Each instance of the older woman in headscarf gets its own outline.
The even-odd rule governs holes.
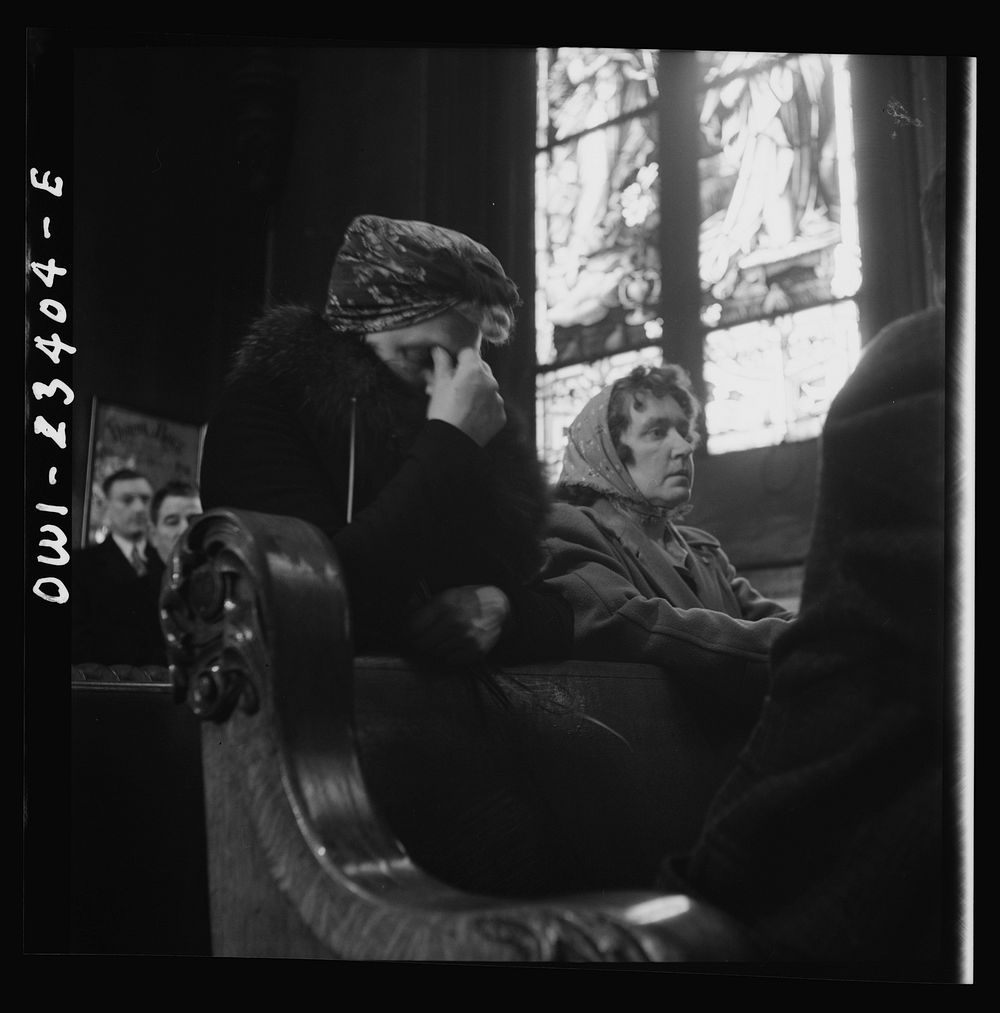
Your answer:
[[[256,323],[238,351],[223,394],[207,430],[201,474],[203,506],[238,508],[303,518],[329,535],[345,574],[357,653],[396,652],[460,664],[491,658],[513,660],[557,658],[570,653],[572,618],[564,601],[536,583],[548,494],[537,456],[507,411],[480,347],[508,341],[519,299],[516,286],[490,251],[463,234],[427,223],[364,215],[351,222],[334,262],[323,312],[293,304],[270,309]]]
[[[759,704],[766,692],[768,651],[774,639],[795,615],[762,595],[735,571],[717,539],[707,532],[677,523],[689,507],[692,492],[699,406],[685,372],[675,365],[642,367],[593,396],[571,425],[547,540],[546,582],[572,605],[575,627],[574,657],[649,663],[692,678],[732,700]]]

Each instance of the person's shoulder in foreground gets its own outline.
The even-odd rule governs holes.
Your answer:
[[[691,855],[667,860],[660,885],[706,899],[739,918],[773,960],[938,962],[947,956],[947,913],[956,909],[948,882],[945,709],[950,690],[945,650],[947,606],[946,500],[951,492],[946,471],[946,319],[939,304],[891,323],[874,338],[831,406],[821,437],[820,482],[800,617],[772,647],[769,693],[755,731],[709,811],[701,839]],[[944,172],[937,172],[924,195],[924,222],[936,280],[944,278]]]

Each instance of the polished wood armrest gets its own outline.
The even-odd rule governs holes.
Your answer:
[[[502,892],[457,885],[415,858],[392,827],[406,822],[406,807],[386,805],[403,764],[387,765],[395,743],[422,743],[438,754],[422,761],[431,772],[463,755],[448,746],[480,734],[466,722],[489,696],[494,714],[515,713],[516,736],[543,734],[531,722],[540,700],[560,698],[564,739],[587,756],[590,731],[627,758],[645,747],[575,704],[574,665],[523,667],[501,673],[491,690],[433,672],[417,672],[398,659],[354,659],[343,576],[331,544],[316,528],[296,519],[225,509],[208,511],[188,530],[164,583],[161,612],[175,697],[201,719],[213,943],[217,955],[333,958],[358,960],[562,961],[722,961],[754,959],[745,935],[729,917],[690,898],[630,887],[611,889],[599,881],[589,890],[584,876],[571,892]],[[439,725],[402,734],[414,710],[404,700],[430,694],[416,709]],[[609,683],[605,697],[614,704],[618,689]],[[423,799],[407,796],[418,812]],[[657,669],[642,673],[655,683]]]

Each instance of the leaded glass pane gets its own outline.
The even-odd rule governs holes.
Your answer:
[[[830,404],[859,358],[860,342],[857,308],[852,300],[781,316],[769,321],[757,321],[710,333],[706,338],[704,371],[707,393],[705,409],[708,451],[719,453],[817,437]]]
[[[537,399],[537,440],[540,454],[550,481],[555,482],[560,473],[568,428],[590,398],[606,386],[625,375],[634,367],[641,364],[658,365],[662,363],[662,353],[659,348],[649,347],[584,364],[578,364],[539,374],[536,381]]]
[[[579,47],[562,47],[542,52],[540,63],[546,68],[546,77],[540,89],[543,98],[540,107],[540,147],[556,142],[647,106],[657,95],[656,71],[658,59],[658,50],[606,49]]]
[[[716,453],[817,436],[830,402],[856,361],[859,344],[856,307],[851,301],[861,281],[848,58],[842,55],[714,52],[697,54],[703,82],[700,111],[701,317],[706,330],[704,373],[710,394],[706,408],[709,452]],[[659,362],[664,317],[671,309],[661,305],[659,154],[655,112],[657,51],[634,50],[539,49],[538,127],[536,173],[536,302],[539,446],[553,480],[559,471],[566,427],[592,392],[627,369],[637,356]],[[611,363],[622,363],[620,373],[610,376]]]
[[[700,111],[702,155],[699,162],[702,215],[699,264],[702,290],[702,319],[707,326],[725,326],[762,316],[784,313],[856,293],[859,281],[853,184],[843,176],[851,170],[853,151],[841,151],[850,119],[845,60],[822,54],[803,54],[775,60],[776,54],[717,53],[706,56],[706,87]]]
[[[721,84],[724,80],[735,74],[744,73],[753,69],[760,69],[784,58],[789,54],[774,52],[698,51],[696,57],[702,81],[709,85]]]
[[[656,121],[651,117],[638,117],[588,134],[538,154],[536,168],[536,243],[539,298],[537,308],[540,365],[567,363],[642,346],[658,333],[660,274],[658,240],[659,194]]]

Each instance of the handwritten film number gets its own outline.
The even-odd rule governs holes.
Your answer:
[[[57,524],[45,523],[39,527],[39,534],[52,536],[39,538],[39,550],[50,550],[52,554],[39,554],[36,558],[39,563],[55,566],[64,566],[69,560],[69,553],[66,548],[67,537],[64,529]],[[56,576],[44,576],[35,581],[32,591],[45,601],[62,604],[69,600],[69,593],[64,582]],[[74,401],[74,392],[64,381],[56,378],[48,382],[36,382],[31,385],[32,395],[36,401],[61,396],[63,406],[68,406]],[[54,365],[60,365],[61,355],[74,355],[77,348],[64,342],[58,333],[53,332],[49,337],[34,336],[34,347],[47,356]],[[33,433],[51,440],[61,451],[67,447],[66,422],[61,420],[54,427],[43,415],[39,414],[34,417]],[[52,257],[47,262],[30,262],[30,269],[48,289],[52,289],[56,279],[67,275],[67,268],[58,266]],[[40,300],[38,310],[57,324],[64,324],[69,316],[64,304],[56,299],[47,297]],[[30,170],[31,185],[58,198],[63,193],[63,181],[59,176],[50,184],[48,171],[39,180],[36,168]],[[37,502],[35,509],[44,514],[67,515],[69,510],[64,506]],[[45,218],[43,232],[45,238],[49,238],[50,218]],[[49,469],[49,484],[54,485],[57,468]]]

